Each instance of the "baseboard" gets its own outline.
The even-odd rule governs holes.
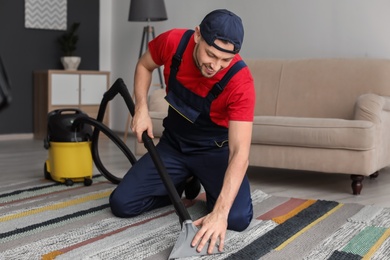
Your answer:
[[[24,133],[22,134],[6,134],[0,135],[0,141],[5,141],[18,140],[22,140],[33,139],[33,133]]]
[[[21,134],[0,134],[0,141],[5,141],[22,140],[26,140],[35,138],[33,133],[23,133]],[[113,132],[121,138],[123,138],[124,132],[116,131]],[[133,136],[135,135],[131,132],[132,133],[128,133],[128,137],[131,138],[135,137]],[[103,134],[102,135],[101,133],[100,138],[108,138]]]

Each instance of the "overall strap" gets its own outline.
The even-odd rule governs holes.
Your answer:
[[[178,69],[182,59],[182,56],[193,33],[194,33],[194,30],[187,30],[183,35],[176,51],[175,55],[172,57],[171,70],[170,74],[172,75],[172,73],[176,76]]]
[[[232,77],[239,71],[243,68],[247,66],[243,60],[239,60],[241,61],[236,62],[229,70],[220,81],[215,84],[208,94],[207,98],[210,102],[217,98],[218,96],[223,90]]]

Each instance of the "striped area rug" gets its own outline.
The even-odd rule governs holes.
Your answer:
[[[5,187],[0,187],[0,259],[105,259],[146,259],[150,260],[167,259],[180,231],[178,219],[172,207],[165,207],[131,219],[116,218],[111,214],[108,203],[108,197],[115,186],[99,176],[94,178],[93,185],[86,187],[82,184],[76,184],[71,187],[42,180],[20,183]],[[390,259],[390,209],[376,206],[365,206],[357,204],[342,204],[332,201],[312,200],[271,196],[256,189],[252,195],[255,217],[248,229],[242,232],[228,231],[225,246],[225,253],[202,257],[202,259],[266,259],[272,260],[289,259]],[[206,214],[204,201],[188,204],[188,210],[194,219]]]

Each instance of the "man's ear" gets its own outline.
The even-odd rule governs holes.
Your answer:
[[[199,43],[200,39],[201,40],[200,28],[201,27],[197,26],[196,25],[194,35],[194,39],[195,43]]]

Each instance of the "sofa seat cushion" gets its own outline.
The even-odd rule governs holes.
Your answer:
[[[375,127],[372,122],[360,120],[349,120],[326,118],[313,118],[261,116],[255,116],[253,126],[252,145],[260,144],[319,148],[336,149],[359,150],[372,150],[375,146]]]

